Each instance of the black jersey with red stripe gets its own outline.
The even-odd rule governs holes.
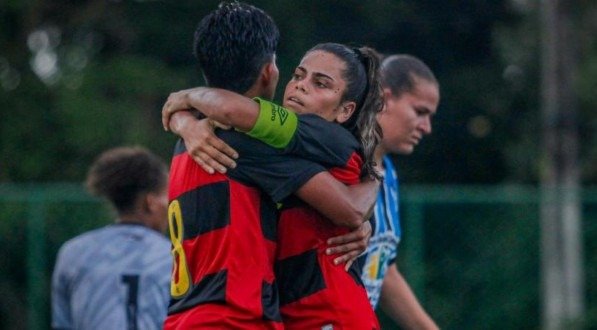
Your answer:
[[[187,152],[182,141],[178,141],[171,165],[169,195],[170,202],[169,217],[174,260],[171,290],[172,297],[165,325],[166,329],[215,328],[272,329],[282,328],[278,300],[278,295],[273,270],[277,236],[277,210],[274,201],[283,199],[296,190],[314,175],[326,169],[317,164],[290,156],[242,133],[231,131],[220,131],[217,135],[240,153],[236,168],[224,175],[207,173],[196,164]]]

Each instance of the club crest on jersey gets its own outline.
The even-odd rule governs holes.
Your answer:
[[[272,104],[272,112],[270,120],[275,122],[276,118],[276,114],[278,114],[280,125],[283,126],[287,119],[289,114],[288,115],[288,111],[284,108],[274,104]]]

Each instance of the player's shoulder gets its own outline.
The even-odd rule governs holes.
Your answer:
[[[159,232],[144,225],[140,224],[114,224],[114,225],[107,227],[104,233],[108,233],[110,230],[110,235],[118,234],[135,239],[139,241],[143,241],[145,245],[150,246],[155,246],[161,248],[167,244],[169,250],[170,241],[166,238],[164,234]]]
[[[73,265],[78,264],[81,259],[92,251],[97,248],[99,241],[102,241],[101,237],[103,237],[107,227],[102,227],[85,232],[70,239],[63,243],[58,252],[58,260],[61,260],[61,263],[67,263]]]
[[[102,227],[100,228],[94,229],[80,234],[66,241],[62,246],[62,250],[75,249],[80,248],[80,247],[89,245],[91,243],[97,241],[97,239],[105,234],[108,227]]]
[[[143,235],[141,244],[137,246],[137,250],[136,252],[143,261],[144,266],[147,270],[148,273],[152,273],[153,268],[153,272],[160,273],[159,269],[170,269],[172,264],[171,251],[171,242],[161,233],[147,227],[138,226],[140,227],[134,230],[140,234]],[[169,273],[167,270],[168,276],[169,278]]]
[[[169,255],[170,251],[170,247],[171,243],[170,240],[165,237],[165,235],[152,229],[148,228],[146,228],[147,230],[145,234],[149,246],[160,251],[166,251]]]
[[[85,232],[65,242],[61,248],[61,251],[67,251],[71,250],[78,251],[82,251],[93,248],[99,245],[106,245],[110,242],[117,242],[123,235],[132,236],[138,240],[148,242],[147,245],[151,246],[155,245],[160,247],[169,246],[169,240],[165,238],[162,234],[145,226],[141,225],[111,224],[106,226]]]
[[[319,115],[311,113],[306,113],[304,114],[299,114],[298,117],[299,122],[303,124],[315,125],[320,127],[324,127],[337,132],[342,132],[342,134],[351,134],[348,130],[341,125],[336,122],[330,121],[325,119]]]
[[[336,141],[346,143],[355,148],[359,147],[359,143],[351,132],[343,126],[335,122],[329,121],[316,114],[302,114],[298,116],[299,120],[299,130],[310,130],[311,134],[315,134],[324,138],[332,138]]]
[[[257,156],[261,157],[266,156],[273,156],[281,154],[281,150],[274,148],[262,141],[246,134],[233,129],[229,130],[220,130],[216,130],[216,135],[225,142],[240,153],[244,154],[243,158]]]

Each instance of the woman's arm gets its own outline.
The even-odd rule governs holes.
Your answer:
[[[358,184],[347,186],[337,180],[328,172],[321,172],[313,177],[297,190],[295,193],[298,197],[313,207],[329,219],[336,225],[356,229],[369,219],[373,207],[376,199],[380,184],[376,179],[367,179]]]
[[[171,93],[162,110],[162,122],[166,131],[170,125],[171,114],[185,110],[195,109],[213,121],[228,127],[232,127],[277,149],[285,149],[293,139],[298,126],[298,117],[294,112],[268,101],[257,98],[251,99],[236,93],[221,89],[201,87]]]
[[[382,310],[404,329],[412,329],[435,330],[439,329],[433,320],[422,307],[405,279],[396,267],[395,263],[391,263],[388,268],[383,280],[380,303]]]
[[[325,172],[317,175],[308,182],[297,191],[297,196],[315,208],[337,225],[353,228],[358,228],[368,217],[376,198],[379,182],[372,180],[356,185],[348,187],[334,178],[331,174]],[[164,127],[168,127],[170,115],[175,112],[183,110],[196,109],[211,119],[238,129],[248,131],[254,127],[260,113],[260,104],[239,94],[222,89],[199,87],[170,94],[168,99],[162,110]],[[275,137],[271,140],[284,144],[290,139],[295,130],[285,128],[269,130],[272,126],[267,127],[265,135]],[[287,125],[296,128],[296,123]],[[282,136],[278,136],[279,132],[283,132]]]
[[[248,131],[255,126],[260,110],[259,104],[247,97],[233,92],[222,89],[203,87],[199,87],[171,93],[163,107],[162,112],[162,123],[165,130],[169,129],[170,121],[170,117],[176,112],[185,110],[196,109],[210,119],[235,128],[241,131]]]

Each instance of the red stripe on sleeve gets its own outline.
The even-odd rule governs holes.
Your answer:
[[[347,162],[343,167],[335,167],[328,170],[335,178],[344,183],[348,185],[358,184],[360,182],[360,178],[361,168],[363,164],[363,160],[357,152],[353,152],[351,156]]]

